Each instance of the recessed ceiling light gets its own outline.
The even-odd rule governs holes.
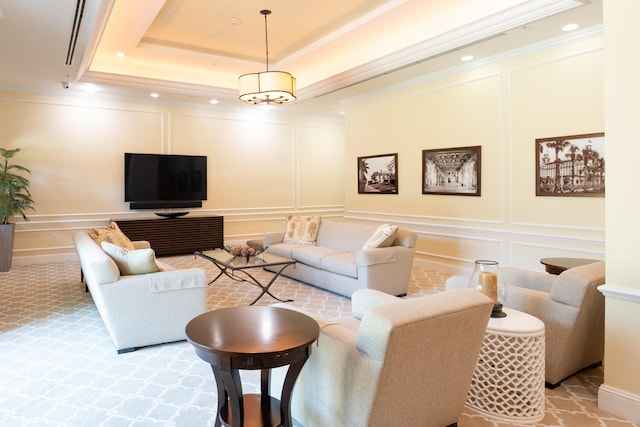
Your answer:
[[[154,92],[155,93],[151,93],[150,96],[153,98],[158,98],[160,95],[159,94]]]
[[[567,32],[569,32],[577,29],[578,27],[579,29],[579,25],[574,23],[570,23],[572,24],[567,24],[562,27],[562,31]]]
[[[82,86],[82,90],[85,92],[91,93],[99,91],[99,88],[95,84],[87,83]]]
[[[209,103],[214,105],[219,103],[220,102],[216,99],[212,99],[209,101],[211,102]]]
[[[462,61],[467,62],[465,61],[469,61],[475,58],[471,55],[466,55],[462,57],[461,60]]]
[[[126,53],[124,52],[118,52],[117,51],[116,56],[122,58],[126,56]]]

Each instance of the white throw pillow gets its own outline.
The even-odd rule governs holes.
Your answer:
[[[369,239],[365,243],[362,248],[364,250],[385,247],[391,246],[395,239],[397,234],[398,226],[386,223],[377,227],[377,228]]]
[[[286,243],[295,243],[300,244],[315,245],[319,228],[321,221],[321,216],[297,216],[289,215],[287,218],[286,230],[283,242]]]
[[[122,275],[131,275],[151,273],[159,271],[158,267],[155,261],[155,252],[151,248],[134,250],[129,250],[108,242],[102,242],[101,245],[103,249],[115,262],[118,266]]]

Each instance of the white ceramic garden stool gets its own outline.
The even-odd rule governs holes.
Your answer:
[[[503,318],[490,318],[465,405],[489,418],[504,422],[533,423],[540,421],[545,415],[545,390],[544,385],[545,363],[545,334],[544,324],[540,319],[516,310],[504,308],[507,316]]]

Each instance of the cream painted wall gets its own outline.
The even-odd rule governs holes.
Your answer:
[[[14,252],[14,264],[52,261],[58,259],[75,259],[71,237],[76,230],[106,225],[111,218],[154,218],[153,211],[131,211],[123,196],[123,152],[198,154],[208,156],[208,198],[201,209],[192,210],[191,215],[224,215],[226,240],[243,240],[260,236],[263,232],[283,229],[285,215],[295,212],[341,218],[344,213],[346,144],[343,121],[286,117],[258,111],[251,115],[215,111],[212,107],[192,108],[153,104],[143,104],[74,97],[63,97],[6,92],[0,95],[0,140],[5,148],[20,147],[19,163],[31,169],[32,194],[37,206],[27,223],[18,218]]]
[[[606,296],[605,315],[605,374],[604,381],[599,390],[598,401],[599,407],[631,420],[640,422],[640,302],[640,269],[637,246],[640,239],[640,230],[637,226],[640,196],[634,187],[633,178],[638,167],[640,148],[638,143],[640,108],[640,85],[637,80],[640,73],[640,58],[636,44],[640,34],[637,19],[640,14],[640,3],[635,0],[605,0],[603,4],[605,35],[605,96],[607,141],[610,146],[607,156],[608,164],[615,166],[609,168],[606,207],[607,252],[606,256],[607,268],[606,285],[600,288]]]
[[[535,197],[535,182],[528,178],[534,176],[536,164],[530,160],[535,157],[535,145],[531,142],[538,138],[604,132],[603,121],[604,117],[602,51],[600,47],[590,50],[514,69],[511,73],[512,100],[511,119],[512,138],[511,151],[513,164],[512,175],[513,190],[512,219],[514,223],[530,226],[542,226],[553,225],[571,229],[588,228],[602,228],[604,221],[603,198]]]
[[[416,88],[415,92],[394,97],[387,101],[349,109],[349,158],[354,160],[350,162],[350,193],[357,193],[357,157],[398,152],[398,183],[399,195],[352,194],[348,209],[359,212],[378,214],[382,204],[386,213],[409,215],[425,215],[448,218],[457,217],[470,200],[477,209],[478,220],[493,221],[500,215],[499,192],[485,192],[482,198],[434,196],[438,199],[446,198],[443,203],[429,203],[428,198],[421,196],[422,149],[483,145],[482,158],[499,156],[500,131],[499,98],[499,78],[493,74],[483,78],[430,88]],[[482,187],[500,187],[500,169],[489,168],[483,174]],[[497,143],[483,144],[487,139]]]
[[[538,259],[549,256],[571,256],[604,259],[604,198],[580,197],[535,197],[535,138],[604,132],[602,34],[596,33],[574,41],[521,52],[515,56],[473,67],[425,78],[352,103],[347,107],[349,148],[347,218],[385,219],[397,222],[420,233],[417,248],[419,260],[440,269],[463,270],[471,267],[475,259],[485,258],[498,260],[500,264],[544,270]],[[482,146],[481,177],[481,196],[422,195],[422,150],[470,146]],[[398,152],[398,195],[357,194],[357,157]]]
[[[294,186],[294,170],[293,165],[294,149],[293,127],[290,123],[268,122],[255,122],[248,126],[246,121],[233,119],[191,116],[171,114],[171,143],[172,149],[179,147],[188,154],[205,153],[209,156],[208,161],[209,200],[205,204],[207,208],[230,210],[244,209],[260,206],[292,209],[295,203],[293,190]]]

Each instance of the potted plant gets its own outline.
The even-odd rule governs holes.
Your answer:
[[[34,209],[34,203],[29,190],[30,181],[23,175],[30,174],[30,170],[23,166],[12,164],[8,161],[15,156],[21,148],[9,149],[0,148],[0,155],[4,160],[0,168],[0,272],[6,272],[11,268],[13,252],[13,245],[15,229],[15,224],[10,223],[11,218],[19,214],[26,222],[28,219],[25,212]]]

